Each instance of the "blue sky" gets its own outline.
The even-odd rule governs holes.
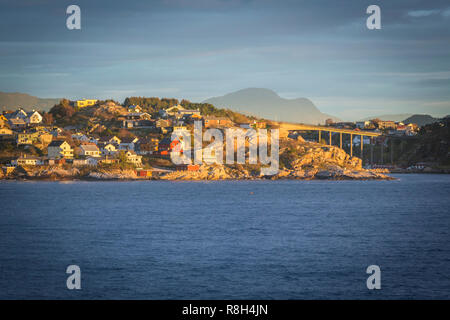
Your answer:
[[[29,93],[40,97],[96,98],[114,98],[120,101],[132,95],[185,98],[198,101],[248,87],[271,88],[285,98],[308,97],[323,111],[350,120],[381,114],[412,113],[427,113],[437,116],[450,115],[450,2],[405,0],[373,1],[356,0],[340,1],[326,0],[293,1],[251,0],[98,1],[32,0],[0,0],[0,91]],[[66,29],[66,7],[74,3],[81,7],[82,30]],[[366,7],[374,3],[381,7],[382,30],[366,29]]]

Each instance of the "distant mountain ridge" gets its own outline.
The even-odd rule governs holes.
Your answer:
[[[217,97],[210,98],[202,102],[212,104],[219,108],[227,108],[237,112],[261,117],[272,120],[290,122],[296,122],[308,124],[312,124],[325,123],[325,120],[330,118],[337,122],[341,120],[337,118],[323,113],[316,107],[312,101],[306,98],[286,99],[281,97],[275,92],[269,89],[259,88],[248,88]]]
[[[0,92],[0,111],[15,109],[21,107],[25,110],[30,111],[33,109],[48,111],[56,104],[58,104],[61,99],[57,98],[39,98],[28,94],[15,92],[15,93]]]

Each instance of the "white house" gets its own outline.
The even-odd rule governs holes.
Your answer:
[[[136,154],[134,151],[128,150],[125,154],[127,161],[127,162],[131,163],[135,165],[141,165],[142,163],[142,156]]]
[[[96,157],[100,157],[100,151],[98,147],[96,145],[92,144],[84,144],[80,146],[81,155],[84,156]]]
[[[135,148],[135,144],[139,139],[135,137],[136,138],[123,138],[119,145],[119,150],[134,150]]]
[[[16,166],[20,165],[23,166],[23,165],[30,166],[43,165],[43,161],[40,158],[32,156],[23,155],[18,158],[11,161],[11,165]]]
[[[32,111],[27,113],[27,115],[26,122],[30,124],[37,124],[42,122],[43,118],[40,113],[34,110]]]
[[[356,127],[356,128],[363,129],[369,126],[371,122],[369,121],[358,121],[355,123]]]
[[[106,156],[107,155],[112,155],[116,154],[118,150],[117,149],[116,145],[111,143],[105,143],[100,146],[101,154]]]

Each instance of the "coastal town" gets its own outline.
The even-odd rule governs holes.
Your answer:
[[[0,152],[2,167],[2,178],[31,177],[30,173],[39,170],[39,176],[52,177],[66,169],[80,177],[80,170],[92,178],[98,177],[107,170],[118,172],[128,172],[127,178],[152,178],[164,176],[173,177],[175,172],[185,171],[194,172],[202,171],[202,166],[197,164],[187,165],[174,165],[170,160],[171,153],[183,151],[183,141],[170,139],[173,131],[191,131],[195,121],[201,121],[204,129],[213,128],[224,130],[228,128],[257,129],[280,128],[280,123],[217,108],[208,104],[198,104],[184,100],[134,97],[126,99],[123,104],[110,100],[85,99],[72,101],[64,100],[47,112],[35,110],[27,111],[19,107],[15,110],[4,111],[0,116]],[[334,122],[329,118],[322,127],[323,131],[332,128],[352,130],[356,134],[344,145],[352,149],[363,144],[381,147],[381,153],[388,137],[410,138],[418,135],[420,128],[416,123],[406,123],[376,119],[354,122]],[[384,169],[389,168],[389,163],[373,163],[373,153],[372,159],[365,161],[363,152],[358,158],[343,151],[342,136],[340,148],[334,147],[330,131],[329,143],[313,132],[294,130],[282,141],[281,168],[294,170],[291,162],[283,161],[283,152],[289,144],[298,143],[342,153],[353,163],[359,162],[356,169]],[[374,138],[363,136],[363,133],[380,133]],[[257,172],[250,175],[248,167],[244,176],[258,176]],[[218,177],[231,178],[241,177],[225,174]],[[317,172],[313,175],[304,174],[303,177],[314,177]],[[420,165],[415,165],[414,169],[421,169]],[[305,156],[299,155],[297,161]],[[296,172],[295,177],[302,177]]]

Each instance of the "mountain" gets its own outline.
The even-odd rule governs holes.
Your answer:
[[[421,114],[415,114],[402,121],[403,123],[407,124],[412,123],[416,123],[419,127],[434,123],[440,120],[439,118],[435,118],[429,115]]]
[[[409,117],[413,116],[413,114],[405,113],[407,114],[389,114],[376,116],[370,117],[365,118],[360,121],[366,121],[378,118],[379,119],[383,121],[387,121],[389,120],[398,122],[402,122],[405,119]]]
[[[230,109],[234,111],[250,115],[258,116],[264,118],[277,121],[296,122],[308,124],[313,124],[324,123],[326,119],[330,118],[338,122],[338,118],[322,113],[308,98],[284,99],[272,90],[260,88],[248,88],[217,97],[215,97],[205,100],[204,103],[210,103],[217,107]]]
[[[33,109],[42,110],[48,111],[50,109],[62,99],[51,98],[47,99],[40,98],[22,93],[12,93],[0,92],[0,111],[15,109],[21,107],[25,110],[29,111]]]

